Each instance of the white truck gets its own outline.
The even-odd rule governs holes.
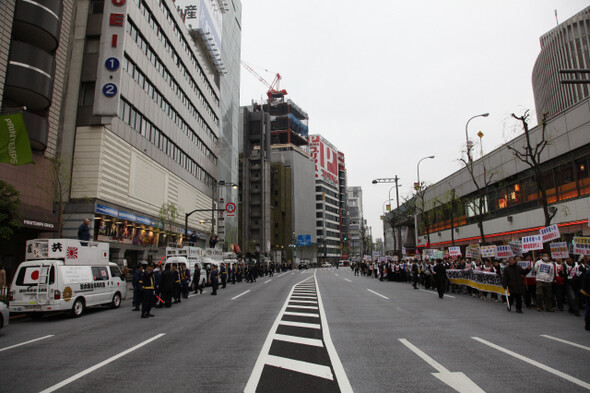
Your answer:
[[[85,246],[75,239],[36,239],[27,241],[25,261],[21,263],[14,277],[11,289],[9,308],[11,312],[39,313],[60,311],[70,311],[72,316],[77,317],[82,315],[86,307],[105,305],[118,308],[127,294],[126,282],[117,264],[109,262],[109,244],[88,242]]]
[[[164,263],[164,267],[168,264],[175,264],[179,265],[184,263],[191,274],[191,284],[197,283],[203,286],[207,283],[207,274],[204,263],[204,254],[201,248],[189,246],[180,248],[166,247],[166,262]],[[195,270],[195,265],[198,265],[200,269],[200,277],[196,281],[194,276]]]

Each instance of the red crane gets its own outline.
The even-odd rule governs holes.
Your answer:
[[[264,78],[257,73],[254,69],[245,62],[241,61],[242,66],[246,69],[268,88],[267,95],[270,101],[271,100],[274,98],[279,98],[275,95],[283,96],[288,94],[286,90],[280,90],[281,74],[277,73],[272,83],[267,82]]]

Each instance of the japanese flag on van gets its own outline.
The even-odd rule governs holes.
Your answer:
[[[24,285],[32,284],[36,284],[38,281],[40,273],[40,267],[27,267],[25,271],[23,282]]]

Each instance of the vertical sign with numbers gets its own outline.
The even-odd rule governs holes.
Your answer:
[[[128,0],[105,0],[104,5],[97,76],[94,100],[93,114],[97,116],[110,117],[117,116],[118,111],[120,94],[121,64],[124,54],[124,43],[125,31],[127,23],[127,4]],[[105,122],[110,123],[109,119]]]

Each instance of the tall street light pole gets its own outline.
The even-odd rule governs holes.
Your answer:
[[[372,184],[385,183],[395,183],[396,193],[397,209],[399,214],[399,193],[398,188],[400,185],[398,184],[399,178],[396,174],[393,178],[380,178],[372,180]],[[398,229],[397,249],[398,261],[401,261],[402,255],[401,235],[401,231]],[[391,207],[391,198],[390,194],[391,190],[390,188],[389,195],[389,202]],[[396,236],[395,229],[391,228],[393,229],[393,236]],[[385,242],[385,237],[384,240]]]
[[[211,234],[213,237],[216,232],[219,233],[219,218],[216,222],[215,218],[215,211],[218,211],[218,213],[223,212],[226,208],[220,209],[215,208],[216,203],[219,204],[220,195],[219,188],[221,186],[228,186],[234,188],[232,189],[236,189],[239,187],[235,183],[227,182],[224,180],[218,180],[214,185],[213,189],[212,208],[211,210],[212,212]],[[217,232],[216,229],[216,224],[217,222]]]
[[[479,114],[472,117],[468,120],[465,126],[465,130],[466,142],[467,152],[468,162],[471,163],[472,159],[470,153],[471,148],[469,139],[468,134],[468,125],[471,120],[478,117],[488,117],[490,113],[482,113],[484,114]]]

